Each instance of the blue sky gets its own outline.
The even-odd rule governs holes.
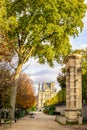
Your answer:
[[[37,64],[37,60],[34,60],[33,58],[29,60],[24,66],[24,69],[26,66],[26,70],[25,68],[24,72],[29,75],[32,80],[33,80],[36,93],[37,93],[38,85],[39,83],[48,82],[55,82],[57,89],[59,90],[60,88],[57,82],[57,77],[59,72],[60,74],[61,65],[59,65],[59,64],[55,62],[55,64],[54,68],[52,68],[47,64],[42,65],[38,63]],[[87,46],[87,12],[86,15],[84,19],[83,18],[84,26],[83,31],[80,33],[78,37],[74,38],[70,38],[70,42],[72,46],[73,49],[77,49],[86,48]]]
[[[79,36],[74,39],[73,37],[71,38],[70,39],[71,44],[73,49],[81,49],[87,47],[87,12],[86,15],[83,20],[84,24],[84,26],[83,30],[79,35]]]

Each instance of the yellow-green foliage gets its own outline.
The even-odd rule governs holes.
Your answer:
[[[49,106],[53,105],[67,101],[66,100],[66,94],[65,89],[61,90],[55,95],[55,96],[48,100],[44,103],[45,106]]]
[[[48,106],[53,105],[58,103],[58,94],[55,95],[55,96],[45,102],[45,106]]]
[[[83,22],[82,20],[85,15],[86,9],[86,5],[83,0],[38,0],[20,0],[0,0],[0,29],[5,31],[7,36],[9,36],[10,41],[12,41],[13,47],[16,53],[18,53],[20,65],[26,62],[30,57],[30,56],[34,56],[38,57],[40,63],[44,63],[46,62],[50,64],[52,67],[53,63],[53,60],[58,60],[56,61],[61,62],[62,58],[63,58],[69,54],[71,47],[69,39],[69,36],[76,36],[79,34],[79,30],[81,31],[83,27]]]
[[[66,93],[65,89],[63,89],[59,91],[58,94],[58,103],[61,103],[66,101]]]

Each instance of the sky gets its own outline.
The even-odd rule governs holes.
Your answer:
[[[59,65],[59,64],[55,62],[54,64],[55,64],[54,68],[52,68],[47,64],[42,65],[38,63],[37,64],[37,60],[34,60],[33,58],[29,60],[23,67],[23,72],[29,75],[32,80],[33,80],[34,84],[35,92],[37,96],[37,92],[38,88],[40,82],[41,85],[43,82],[47,82],[47,83],[51,82],[55,82],[55,85],[58,90],[60,90],[60,87],[57,81],[57,77],[58,75],[61,71],[61,65]],[[72,44],[72,49],[83,49],[87,47],[87,12],[86,15],[84,19],[83,18],[84,26],[83,30],[79,35],[79,36],[75,38],[71,37],[70,40],[71,46]]]

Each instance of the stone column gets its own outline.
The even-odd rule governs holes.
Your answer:
[[[79,120],[79,116],[83,115],[82,114],[82,83],[81,79],[82,81],[81,66],[81,55],[74,54],[69,56],[68,56],[65,62],[66,62],[66,105],[65,116],[67,121],[70,122],[77,122]]]

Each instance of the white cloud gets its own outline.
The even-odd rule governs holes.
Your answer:
[[[34,86],[37,94],[37,91],[39,83],[43,84],[41,83],[46,82],[55,82],[55,85],[58,90],[60,89],[60,88],[57,81],[57,78],[59,71],[60,73],[61,65],[59,65],[59,64],[55,62],[55,66],[53,68],[51,67],[47,64],[42,65],[36,62],[38,61],[33,59],[31,60],[29,60],[23,67],[24,72],[29,75],[32,80],[33,80],[34,84]],[[24,70],[25,67],[26,69]],[[29,63],[29,67],[28,65]],[[27,65],[27,68],[26,67]]]

